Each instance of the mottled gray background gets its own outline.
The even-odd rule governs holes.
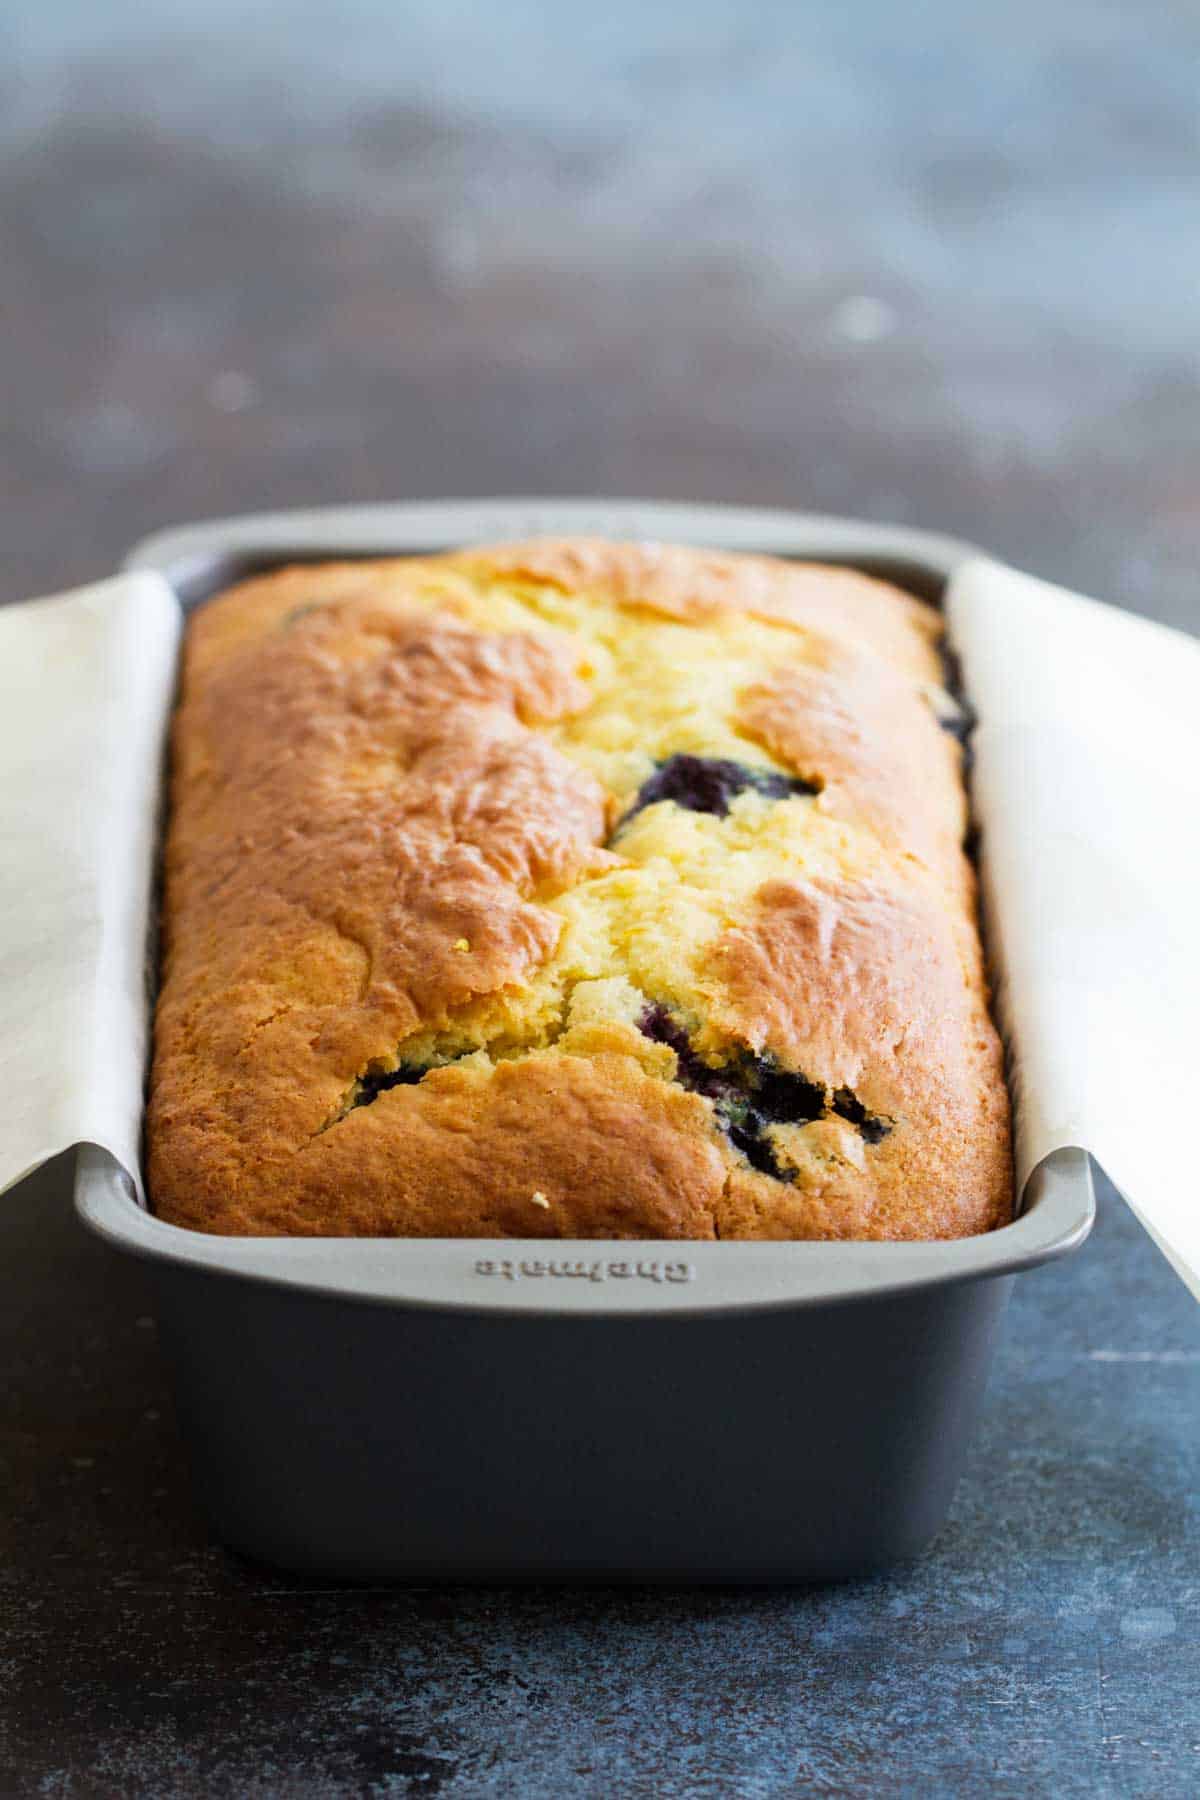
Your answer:
[[[21,0],[0,25],[5,402],[0,423],[5,590],[10,596],[108,568],[131,537],[173,518],[312,500],[548,491],[776,502],[942,526],[1048,575],[1182,622],[1200,620],[1194,574],[1200,542],[1200,235],[1197,146],[1200,9],[1186,0],[1017,0],[981,5],[710,0],[555,7],[532,0],[340,0],[340,4]]]
[[[137,535],[172,520],[289,503],[511,492],[633,494],[782,503],[939,526],[1092,593],[1200,630],[1199,8],[1188,0],[1019,0],[979,5],[693,0],[688,5],[476,3],[18,0],[0,15],[0,599],[104,574]],[[816,1795],[1191,1796],[1200,1789],[1200,1332],[1194,1307],[1108,1189],[1098,1234],[1079,1258],[1021,1281],[983,1430],[947,1532],[918,1566],[838,1591],[698,1594],[313,1590],[226,1558],[193,1510],[144,1295],[72,1222],[61,1164],[0,1207],[0,1792],[27,1795]]]

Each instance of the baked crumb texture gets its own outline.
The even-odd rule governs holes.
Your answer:
[[[172,809],[166,854],[164,960],[148,1116],[148,1174],[156,1212],[171,1222],[215,1233],[705,1239],[921,1239],[979,1233],[1011,1216],[1009,1108],[981,965],[957,737],[943,727],[938,613],[887,584],[844,570],[646,545],[574,540],[498,546],[444,557],[295,567],[243,583],[204,607],[191,624],[173,742]]]

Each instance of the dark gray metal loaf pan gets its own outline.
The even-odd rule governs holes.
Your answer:
[[[149,1259],[198,1483],[219,1535],[236,1549],[295,1569],[361,1579],[789,1581],[841,1578],[918,1553],[944,1520],[974,1423],[1013,1275],[1080,1244],[1094,1217],[1090,1166],[1083,1150],[1059,1150],[1032,1173],[1015,1223],[984,1236],[933,1244],[784,1244],[222,1238],[181,1230],[143,1211],[125,1174],[100,1150],[80,1152],[76,1202],[83,1220],[120,1250]],[[190,604],[251,570],[291,560],[440,548],[473,539],[578,531],[690,541],[836,560],[888,574],[935,598],[964,548],[926,534],[788,515],[650,505],[532,501],[446,504],[290,515],[191,528],[151,540],[130,560],[163,571]]]

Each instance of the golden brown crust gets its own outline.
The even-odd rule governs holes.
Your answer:
[[[822,806],[831,816],[866,826],[890,850],[919,857],[971,906],[971,871],[962,847],[966,821],[966,799],[959,776],[959,748],[910,685],[877,658],[837,647],[820,664],[792,664],[743,694],[739,716],[748,734],[784,764],[820,780]]]
[[[453,1067],[436,1070],[418,1085],[396,1087],[303,1144],[295,1154],[284,1148],[247,1184],[242,1146],[220,1141],[221,1164],[213,1170],[214,1139],[203,1128],[188,1146],[191,1157],[210,1179],[206,1188],[180,1194],[169,1214],[176,1222],[209,1230],[217,1207],[222,1231],[327,1236],[335,1220],[339,1235],[710,1238],[726,1170],[702,1101],[670,1084],[648,1078],[632,1058],[534,1055],[485,1073]]]
[[[1010,1199],[1007,1099],[980,969],[956,746],[935,724],[921,689],[938,678],[938,619],[929,607],[863,575],[767,560],[588,540],[499,547],[447,557],[291,568],[239,585],[192,620],[173,740],[172,807],[165,863],[164,953],[147,1128],[148,1185],[160,1216],[202,1230],[243,1233],[586,1237],[922,1237],[983,1230],[1006,1218]],[[712,738],[715,757],[743,743],[752,775],[781,769],[820,783],[818,796],[766,801],[752,787],[718,819],[661,802],[636,816],[638,706],[654,704],[659,757],[677,727],[654,685],[630,698],[629,751],[615,749],[613,716],[644,645],[670,674],[694,642],[707,694],[728,656],[742,659]],[[821,1118],[766,1126],[753,1167],[721,1107],[638,1017],[638,1006],[666,1011],[715,1068],[795,1071],[827,1093]],[[631,665],[613,660],[623,632],[641,631]],[[689,700],[677,729],[704,734]],[[887,1122],[878,1142],[851,1114]]]
[[[713,950],[729,1026],[757,1049],[768,1044],[835,1092],[851,1090],[872,1116],[904,1123],[863,1154],[836,1119],[800,1129],[788,1147],[798,1161],[792,1186],[741,1171],[719,1216],[722,1235],[760,1237],[952,1237],[1000,1224],[1008,1211],[1008,1194],[995,1179],[997,1142],[1003,1143],[1008,1118],[1000,1050],[974,970],[966,970],[935,906],[916,889],[901,893],[868,883],[840,885],[797,882],[766,885],[746,926],[726,933]]]
[[[605,539],[579,538],[496,545],[460,554],[462,565],[549,583],[568,591],[590,589],[603,592],[622,608],[642,608],[694,625],[727,610],[787,622],[824,634],[834,642],[866,648],[916,681],[941,682],[942,670],[937,648],[941,635],[940,619],[933,608],[898,589],[855,570],[821,564],[652,543],[623,543]]]

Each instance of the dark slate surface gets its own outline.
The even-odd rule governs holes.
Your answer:
[[[0,598],[104,574],[136,535],[170,520],[274,504],[510,491],[625,493],[786,503],[942,526],[1085,590],[1200,629],[1200,392],[1195,85],[1200,19],[1190,4],[1012,0],[1005,7],[737,4],[582,9],[482,4],[212,0],[193,10],[48,0],[0,20],[0,290],[5,346],[0,432]],[[1186,1795],[1200,1791],[1200,1551],[1196,1534],[1200,1328],[1192,1303],[1112,1194],[1083,1253],[1020,1281],[986,1415],[950,1524],[925,1560],[892,1576],[829,1592],[388,1592],[306,1587],[227,1558],[194,1513],[145,1295],[71,1220],[61,1167],[0,1203],[0,1793],[67,1795]]]

